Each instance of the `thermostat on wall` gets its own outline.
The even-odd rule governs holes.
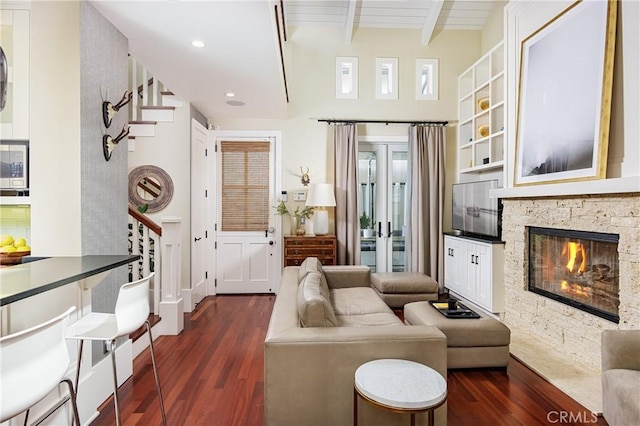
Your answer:
[[[294,201],[305,201],[306,199],[306,192],[304,191],[297,191],[295,192],[294,193]]]

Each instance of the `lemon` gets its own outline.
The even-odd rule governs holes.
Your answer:
[[[17,248],[22,247],[27,245],[27,243],[26,239],[21,237],[14,240],[13,245]]]
[[[4,245],[6,246],[1,246],[0,249],[0,253],[6,253],[8,252],[8,248],[13,246],[11,245]]]
[[[0,236],[0,247],[6,246],[12,244],[14,240],[12,236],[10,235],[4,234]]]
[[[27,252],[31,250],[30,246],[26,245],[24,246],[22,246],[18,247],[16,251],[19,252]]]
[[[9,253],[16,252],[18,250],[15,246],[11,245],[7,246],[6,247],[6,252]]]

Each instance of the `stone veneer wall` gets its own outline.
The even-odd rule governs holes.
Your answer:
[[[587,195],[556,197],[537,199],[504,199],[502,238],[505,242],[505,302],[506,310],[504,320],[514,331],[532,333],[564,354],[600,369],[600,335],[604,329],[640,329],[640,193],[591,196]],[[620,323],[616,324],[601,318],[528,291],[527,226],[568,229],[619,234],[619,256],[620,276],[619,285],[620,305],[619,309]]]

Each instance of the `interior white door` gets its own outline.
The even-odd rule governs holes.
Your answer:
[[[267,134],[260,136],[243,135],[239,132],[216,132],[217,177],[216,192],[217,215],[216,220],[216,293],[276,293],[280,275],[280,263],[279,246],[275,243],[280,240],[280,230],[272,207],[276,204],[276,174],[277,145],[279,137]]]
[[[206,226],[207,212],[207,182],[208,178],[207,157],[207,129],[196,121],[192,119],[191,138],[191,300],[192,308],[207,295],[207,280],[208,276],[206,255],[209,251],[207,241],[208,234]]]

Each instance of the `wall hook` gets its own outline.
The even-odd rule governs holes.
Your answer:
[[[114,139],[110,134],[103,135],[103,153],[106,161],[110,160],[113,150],[118,143],[129,134],[130,130],[129,124],[125,124],[122,129],[120,133]]]
[[[108,101],[104,101],[102,105],[102,111],[103,121],[106,127],[109,128],[112,120],[115,115],[119,110],[121,108],[130,102],[132,98],[132,91],[126,90],[121,100],[115,105]]]

